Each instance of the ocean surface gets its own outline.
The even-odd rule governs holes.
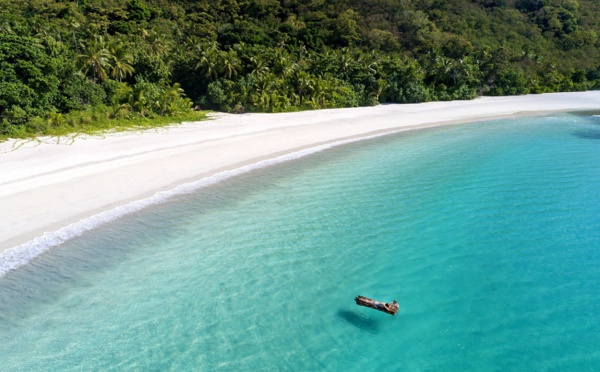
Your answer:
[[[4,371],[208,370],[405,370],[410,371],[599,370],[600,361],[600,118],[593,112],[473,123],[407,132],[349,144],[249,172],[142,209],[67,240],[0,278],[0,369]],[[355,305],[356,294],[401,304],[397,317]]]

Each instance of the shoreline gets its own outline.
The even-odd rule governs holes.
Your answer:
[[[299,157],[298,152],[314,153],[331,147],[408,130],[520,116],[534,116],[569,111],[600,110],[600,91],[500,97],[483,97],[470,101],[432,102],[417,104],[393,104],[370,107],[325,110],[275,114],[215,114],[211,120],[180,125],[154,130],[113,133],[94,136],[76,136],[72,138],[42,138],[38,141],[9,140],[0,144],[0,227],[0,266],[4,266],[5,261],[15,260],[19,250],[34,250],[28,253],[36,255],[51,245],[47,231],[61,237],[61,229],[79,223],[95,229],[89,217],[112,213],[117,208],[146,208],[134,204],[159,196],[168,199],[170,193],[183,185],[201,184],[205,182],[215,183],[225,174],[235,175],[261,167],[281,158],[279,162]],[[66,241],[76,235],[62,234]]]

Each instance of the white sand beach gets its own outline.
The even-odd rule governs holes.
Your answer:
[[[485,97],[470,101],[439,102],[314,111],[278,114],[247,114],[239,115],[215,114],[212,120],[185,124],[154,130],[108,134],[101,136],[77,136],[73,138],[43,138],[38,141],[12,140],[0,143],[0,252],[23,244],[85,218],[175,187],[181,184],[202,179],[221,172],[315,146],[400,130],[519,115],[533,115],[559,111],[600,110],[600,91],[505,97]]]

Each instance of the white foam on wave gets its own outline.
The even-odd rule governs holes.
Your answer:
[[[393,131],[338,141],[305,149],[247,165],[231,170],[220,172],[212,176],[180,185],[168,191],[161,191],[150,197],[132,202],[92,216],[71,224],[53,232],[46,232],[41,236],[19,246],[7,250],[0,255],[0,278],[10,271],[27,264],[36,257],[50,249],[60,245],[67,241],[122,217],[139,211],[150,206],[164,203],[175,196],[188,194],[205,187],[216,184],[222,181],[248,172],[291,160],[298,159],[316,153],[339,146],[389,135],[411,130],[415,128],[406,128]]]

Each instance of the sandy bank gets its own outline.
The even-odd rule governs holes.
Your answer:
[[[65,138],[45,138],[40,141],[8,141],[0,144],[0,251],[23,244],[47,232],[53,231],[84,218],[174,187],[182,183],[207,177],[219,172],[302,149],[345,139],[410,128],[509,116],[558,111],[600,110],[600,91],[577,93],[564,93],[510,97],[486,97],[470,101],[439,102],[403,105],[383,105],[375,107],[328,110],[280,114],[215,115],[214,120],[187,124],[159,130],[112,134],[100,137],[81,136],[72,140]]]

